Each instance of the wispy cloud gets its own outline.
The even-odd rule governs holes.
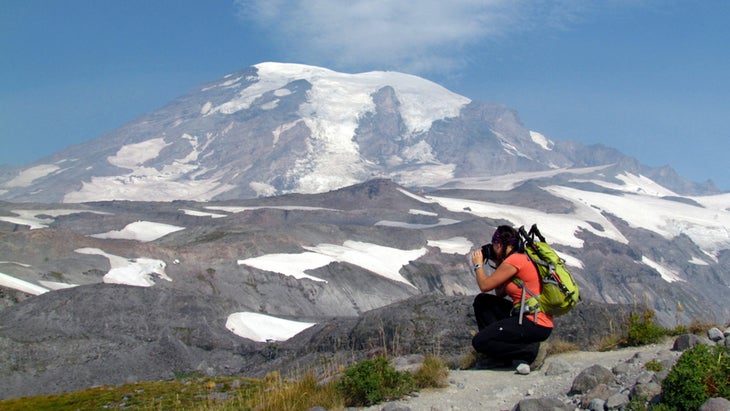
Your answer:
[[[255,24],[292,57],[304,62],[322,64],[338,68],[392,69],[414,73],[448,72],[458,68],[465,62],[464,55],[478,47],[483,48],[515,33],[569,25],[585,11],[585,2],[576,0],[549,1],[543,0],[458,0],[449,2],[441,0],[420,0],[416,2],[408,0],[235,0],[240,18],[247,24]]]

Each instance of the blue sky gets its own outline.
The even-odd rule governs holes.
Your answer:
[[[350,73],[374,70],[395,70],[423,76],[471,99],[502,104],[517,111],[524,125],[557,140],[572,140],[585,144],[599,143],[616,148],[650,166],[669,165],[691,181],[713,180],[722,190],[730,190],[730,33],[730,1],[638,0],[453,0],[289,1],[281,0],[0,0],[0,164],[27,164],[73,144],[88,141],[161,106],[201,84],[262,61],[308,63]]]

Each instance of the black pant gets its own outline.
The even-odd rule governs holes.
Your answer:
[[[472,340],[472,344],[475,350],[490,358],[507,363],[514,361],[523,361],[530,364],[537,355],[540,342],[545,341],[551,334],[552,328],[540,326],[528,319],[524,318],[520,326],[518,315],[511,316],[512,308],[512,302],[503,298],[481,292],[475,298],[473,305],[479,330]]]

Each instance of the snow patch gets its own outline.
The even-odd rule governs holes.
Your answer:
[[[78,253],[89,255],[98,255],[108,258],[111,268],[103,278],[103,283],[110,283],[123,284],[135,286],[149,287],[155,284],[155,278],[160,278],[169,281],[173,280],[165,274],[165,269],[166,265],[163,261],[149,258],[126,258],[107,253],[100,249],[96,248],[81,248],[74,251]]]
[[[201,217],[222,218],[228,216],[225,214],[220,214],[207,212],[203,212],[194,210],[184,209],[180,209],[183,213],[187,215]]]
[[[691,260],[688,261],[690,264],[707,266],[709,263],[697,257],[693,256]]]
[[[453,254],[467,254],[471,250],[474,245],[471,241],[464,237],[454,237],[444,240],[428,240],[427,245],[431,247],[439,248],[442,253]]]
[[[23,225],[27,225],[31,230],[35,229],[46,228],[55,221],[53,217],[83,213],[87,212],[102,215],[109,215],[109,213],[89,210],[75,209],[57,209],[53,210],[11,210],[11,212],[17,215],[17,217],[9,216],[0,216],[0,221],[5,221],[14,224]]]
[[[423,140],[422,140],[417,143],[403,149],[403,155],[405,159],[412,162],[431,163],[438,163],[434,154],[433,149],[430,144]]]
[[[104,233],[90,235],[90,237],[104,239],[120,239],[135,240],[144,242],[148,242],[156,240],[169,234],[175,232],[185,229],[186,228],[167,224],[144,221],[138,221],[129,224],[120,230],[114,230]]]
[[[0,286],[1,286],[17,290],[28,294],[35,295],[39,295],[49,291],[49,289],[28,282],[6,274],[0,272]]]
[[[579,175],[592,173],[608,167],[611,165],[600,166],[581,168],[561,168],[543,171],[529,172],[521,172],[485,177],[455,178],[448,182],[450,189],[463,188],[494,191],[509,191],[526,182],[531,180],[552,177],[558,174],[574,174]]]
[[[600,213],[609,213],[619,217],[635,228],[642,228],[655,232],[668,239],[684,234],[690,237],[701,249],[716,257],[721,250],[730,248],[730,212],[718,209],[706,208],[661,198],[652,195],[626,194],[620,196],[604,193],[584,191],[566,187],[552,186],[546,189],[553,194],[571,201],[580,208],[578,216],[588,221],[598,222],[604,228],[613,227],[607,220],[599,221]]]
[[[454,178],[454,172],[456,168],[456,164],[440,164],[432,165],[428,164],[410,168],[391,174],[389,177],[403,185],[408,186],[439,186],[447,183]]]
[[[676,193],[658,184],[645,176],[628,173],[624,173],[615,177],[623,182],[623,184],[615,184],[599,180],[584,180],[574,179],[573,182],[589,182],[604,187],[618,191],[642,195],[646,195],[659,197],[668,196],[678,196]]]
[[[50,290],[57,290],[61,289],[72,288],[78,286],[77,284],[71,284],[58,282],[48,281],[44,281],[40,280],[39,283]]]
[[[375,244],[349,240],[344,242],[342,246],[331,244],[321,244],[315,247],[305,247],[305,249],[331,257],[336,261],[347,262],[359,266],[391,280],[403,283],[415,288],[416,287],[399,274],[400,269],[404,266],[426,254],[428,249],[424,248],[409,250],[403,250],[395,248],[382,246]]]
[[[549,139],[542,134],[538,132],[534,131],[529,131],[529,134],[532,141],[540,146],[544,149],[549,151],[553,151],[554,142]]]
[[[417,215],[436,216],[438,216],[438,214],[436,213],[423,210],[414,209],[410,209],[408,214]]]
[[[457,220],[445,218],[439,218],[438,222],[433,224],[419,224],[400,222],[396,221],[382,220],[375,223],[375,226],[379,226],[396,227],[410,229],[426,229],[440,226],[449,225],[455,224],[460,222],[460,220]]]
[[[172,160],[169,164],[163,165],[161,171],[156,168],[142,166],[145,162],[158,157],[161,150],[168,145],[161,137],[122,147],[115,155],[107,158],[110,163],[123,168],[131,170],[129,173],[116,176],[100,177],[92,177],[91,182],[84,182],[80,191],[67,193],[64,197],[63,202],[79,202],[108,200],[167,201],[182,199],[197,201],[206,201],[235,187],[232,185],[219,183],[225,172],[220,170],[207,179],[198,179],[199,175],[206,174],[209,170],[196,163],[200,152],[215,139],[209,134],[203,147],[199,146],[198,138],[184,133],[181,138],[189,141],[192,149],[184,158]]]
[[[316,324],[316,323],[301,322],[283,319],[258,313],[248,312],[240,312],[229,315],[226,324],[226,328],[238,336],[255,341],[261,342],[274,341],[285,341],[306,329]]]
[[[399,271],[404,266],[426,254],[427,249],[404,250],[367,243],[347,240],[342,245],[328,244],[322,244],[312,247],[304,247],[309,253],[291,254],[272,254],[237,261],[239,265],[247,265],[264,270],[279,273],[299,279],[306,278],[316,281],[326,281],[319,278],[308,275],[305,271],[325,266],[333,262],[346,262],[363,268],[391,280],[403,283],[415,288],[416,287],[400,275]]]
[[[642,263],[652,268],[660,274],[662,278],[669,283],[677,281],[686,281],[681,278],[677,272],[667,267],[652,260],[645,256],[642,256]]]
[[[299,279],[304,278],[320,282],[327,282],[326,280],[306,274],[305,271],[325,266],[334,261],[332,258],[315,252],[307,252],[298,254],[269,254],[253,258],[237,261],[237,265],[245,265],[267,271],[279,273]]]
[[[277,191],[275,187],[269,184],[261,182],[250,182],[249,187],[256,193],[257,197],[262,197],[262,196],[266,197],[275,195]]]
[[[127,145],[120,148],[115,155],[107,158],[107,161],[111,164],[119,167],[133,169],[147,161],[158,157],[161,150],[169,144],[165,142],[163,138],[155,138],[138,143]]]
[[[206,209],[217,210],[232,213],[237,213],[247,211],[263,209],[276,209],[292,211],[292,210],[313,211],[323,210],[326,211],[340,211],[335,209],[320,207],[315,207],[292,205],[283,205],[279,206],[209,206],[205,207]]]
[[[51,174],[60,169],[59,166],[52,164],[43,164],[29,168],[22,171],[15,177],[4,184],[4,187],[9,188],[24,187],[28,187],[36,180]]]
[[[628,240],[602,215],[596,210],[583,204],[576,204],[576,210],[571,214],[549,214],[543,211],[523,207],[513,206],[507,207],[503,204],[480,201],[428,196],[429,199],[454,212],[465,212],[482,217],[506,219],[515,227],[524,226],[529,227],[534,223],[539,222],[541,232],[546,235],[551,243],[561,244],[581,249],[584,242],[575,235],[581,230],[587,230],[597,235],[615,240],[627,244]],[[593,226],[597,225],[605,229],[599,230]]]

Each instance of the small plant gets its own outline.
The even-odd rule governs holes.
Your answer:
[[[625,340],[625,338],[618,334],[614,333],[603,337],[600,340],[597,344],[597,350],[602,352],[609,351],[613,350],[619,347]]]
[[[696,318],[691,320],[689,327],[689,332],[693,334],[700,335],[706,335],[708,331],[715,326],[713,323],[707,322]]]
[[[433,355],[425,356],[425,359],[421,367],[416,371],[414,376],[415,384],[418,388],[442,388],[448,386],[447,380],[448,376],[448,370],[444,361],[440,358]]]
[[[656,360],[652,360],[650,361],[644,365],[644,369],[648,370],[649,371],[658,372],[663,371],[664,367],[662,363]]]
[[[687,326],[683,325],[678,325],[673,328],[667,330],[667,334],[670,336],[674,337],[685,334],[690,333],[689,329]]]
[[[556,354],[568,352],[578,351],[580,348],[577,343],[567,341],[555,338],[557,339],[550,340],[550,354]]]
[[[662,391],[663,395],[662,404],[678,410],[697,410],[708,398],[719,397],[730,398],[730,352],[723,346],[710,347],[703,345],[697,345],[683,353],[662,383]]]
[[[458,365],[459,369],[463,370],[472,368],[476,364],[478,357],[478,353],[474,350],[470,350],[459,357]]]
[[[338,382],[338,386],[344,397],[347,406],[367,406],[391,399],[399,398],[415,389],[413,377],[409,372],[398,372],[384,356],[373,359],[364,360],[346,369],[344,375]]]
[[[326,384],[319,384],[314,373],[307,373],[301,377],[291,380],[285,380],[278,372],[271,372],[263,379],[263,383],[259,388],[247,401],[235,400],[227,403],[225,407],[217,407],[212,409],[254,409],[259,411],[306,410],[316,406],[322,406],[328,409],[340,409],[344,406],[342,398],[337,389],[336,385],[332,383]]]
[[[629,346],[638,346],[650,344],[658,342],[663,337],[667,335],[667,331],[663,328],[655,324],[653,320],[655,314],[653,310],[647,309],[640,315],[638,314],[631,314],[629,321],[628,334],[626,344]]]

